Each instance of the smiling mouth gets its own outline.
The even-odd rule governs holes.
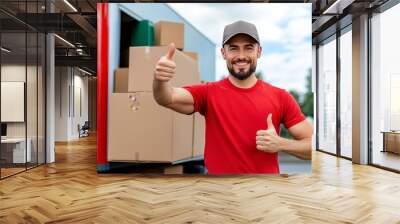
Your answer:
[[[241,61],[239,62],[232,63],[235,65],[241,67],[246,66],[250,64],[249,62]]]

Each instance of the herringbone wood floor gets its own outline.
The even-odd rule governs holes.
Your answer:
[[[400,175],[372,167],[355,165],[348,161],[318,152],[313,153],[313,175],[269,176],[265,175],[239,176],[143,176],[124,174],[97,174],[95,168],[96,148],[95,137],[90,137],[80,141],[56,145],[56,163],[40,167],[0,181],[0,223],[180,223],[374,223],[400,223]]]

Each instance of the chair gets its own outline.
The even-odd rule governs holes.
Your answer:
[[[87,137],[89,134],[90,124],[89,126],[89,121],[85,121],[85,122],[80,128],[80,125],[78,125],[79,138],[83,137]]]

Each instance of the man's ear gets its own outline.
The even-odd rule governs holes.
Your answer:
[[[257,54],[257,58],[260,58],[262,53],[262,47],[259,45]]]
[[[224,47],[221,48],[221,53],[224,59],[226,60],[225,51]]]

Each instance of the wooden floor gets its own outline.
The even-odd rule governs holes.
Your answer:
[[[0,181],[0,223],[173,223],[330,223],[400,223],[400,175],[368,166],[354,165],[349,161],[318,152],[313,153],[313,173],[308,175],[272,176],[267,175],[207,176],[152,176],[121,174],[97,174],[95,168],[96,151],[95,138],[93,137],[68,144],[56,144],[56,163],[39,167]]]
[[[12,167],[0,168],[1,176],[1,178],[4,178],[9,176],[14,175],[18,173],[26,171],[28,169],[32,169],[38,166],[37,165],[35,162],[35,164],[31,163],[30,165],[29,162],[25,168],[25,164],[18,164],[18,167]]]
[[[26,170],[25,166],[24,168],[19,168],[19,167],[17,168],[0,168],[1,170],[1,176],[2,178],[5,177],[21,172]]]
[[[398,154],[390,152],[382,152],[377,150],[375,151],[374,152],[373,157],[372,159],[374,164],[375,164],[387,167],[398,170],[400,170],[400,154]]]

